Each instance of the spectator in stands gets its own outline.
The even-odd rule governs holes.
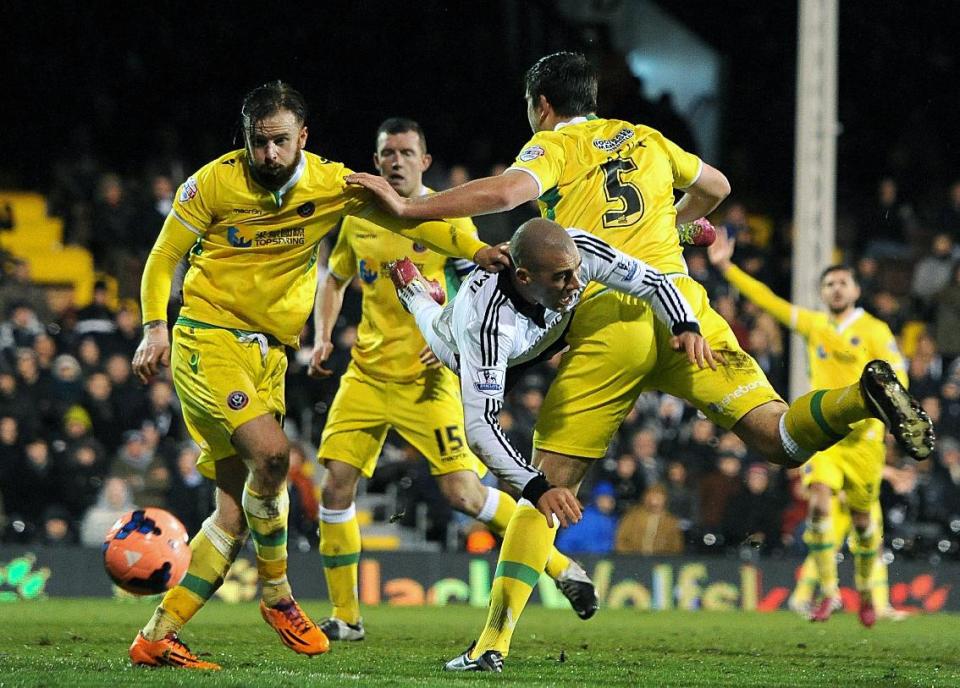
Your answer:
[[[881,505],[884,516],[884,524],[885,536],[892,539],[899,538],[911,543],[915,532],[915,524],[918,518],[921,504],[917,487],[918,482],[916,463],[902,458],[895,445],[888,441],[886,464],[884,468],[880,494]]]
[[[638,502],[646,487],[642,473],[638,469],[638,462],[632,454],[622,454],[619,458],[613,461],[605,460],[602,465],[601,479],[613,484],[617,515],[621,514],[628,508]]]
[[[951,375],[942,386],[940,395],[941,403],[941,422],[943,427],[947,429],[947,433],[955,437],[960,436],[960,384]]]
[[[124,433],[122,446],[112,464],[110,470],[111,477],[123,478],[130,488],[134,502],[140,507],[165,507],[167,494],[170,484],[170,474],[165,462],[151,451],[142,432],[135,430]]]
[[[19,465],[13,476],[13,483],[16,489],[6,496],[5,503],[10,512],[18,514],[34,533],[41,527],[44,510],[54,501],[56,494],[55,472],[48,442],[41,438],[35,438],[25,443]]]
[[[191,537],[199,531],[203,521],[211,511],[213,504],[213,496],[212,483],[204,478],[198,471],[196,463],[200,453],[199,447],[193,441],[186,441],[181,446],[177,455],[167,500],[167,508],[181,520]]]
[[[911,394],[916,398],[920,399],[931,396],[937,396],[945,373],[943,360],[937,351],[936,344],[931,336],[924,331],[917,339],[913,356],[909,359],[908,370]]]
[[[150,179],[150,195],[136,223],[132,245],[141,261],[144,261],[156,238],[166,218],[172,210],[175,187],[169,176],[165,174],[157,174]]]
[[[135,304],[128,301],[122,301],[115,317],[116,329],[109,339],[105,344],[106,351],[110,353],[118,353],[123,355],[130,361],[142,336],[142,331],[139,312]]]
[[[62,354],[56,358],[52,367],[52,382],[50,387],[56,407],[60,412],[65,412],[67,408],[81,402],[83,395],[82,369],[77,359],[68,354]]]
[[[724,206],[725,209],[724,218],[720,226],[726,230],[728,235],[731,240],[735,240],[742,245],[744,237],[748,237],[750,232],[746,208],[741,202],[727,202]],[[749,243],[749,238],[747,238],[747,243]]]
[[[102,353],[99,345],[93,336],[86,336],[80,339],[77,348],[77,356],[85,375],[89,375],[102,369]]]
[[[34,339],[32,347],[37,359],[38,366],[41,371],[52,372],[54,361],[57,355],[57,347],[55,341],[45,331],[38,334]]]
[[[746,541],[766,552],[780,548],[781,514],[782,505],[771,485],[769,473],[766,464],[754,463],[747,469],[743,489],[729,500],[726,506],[722,528],[726,542],[732,546]]]
[[[805,549],[802,540],[802,533],[806,523],[808,508],[808,499],[801,475],[801,469],[791,469],[787,475],[787,500],[786,505],[781,514],[781,531],[780,540],[786,548],[793,548],[795,554],[804,555]]]
[[[558,533],[555,545],[562,552],[572,554],[588,553],[593,554],[607,554],[612,552],[617,526],[615,490],[612,484],[606,481],[601,481],[595,485],[591,494],[591,503],[584,509],[582,520],[573,526],[563,529]]]
[[[80,540],[83,545],[91,547],[100,547],[103,543],[107,532],[119,518],[137,507],[131,496],[130,488],[122,478],[116,477],[111,477],[106,480],[94,506],[87,511],[83,518],[80,531]]]
[[[770,332],[768,328],[755,324],[754,328],[750,330],[748,351],[755,359],[775,389],[782,392],[786,390],[785,369],[782,352],[778,353],[774,350],[770,336]]]
[[[682,462],[674,460],[669,463],[667,469],[667,481],[665,486],[668,494],[667,510],[679,519],[680,526],[684,533],[689,533],[698,521],[698,496],[690,486],[686,467]]]
[[[703,475],[713,470],[716,464],[718,440],[716,433],[716,426],[705,418],[695,418],[692,423],[689,437],[678,448],[677,455],[686,466],[692,478],[697,481]]]
[[[946,367],[960,356],[960,262],[952,268],[951,280],[937,296],[936,301],[936,307],[934,311],[935,333],[937,343]]]
[[[31,416],[28,401],[19,388],[17,378],[10,372],[3,371],[0,365],[0,416],[14,416],[22,423],[26,420],[26,426],[32,428],[36,420]]]
[[[922,320],[930,320],[936,309],[936,297],[950,282],[955,266],[955,246],[953,240],[949,234],[940,232],[933,237],[930,253],[917,262],[914,268],[911,287],[911,295],[914,300],[914,310],[916,317]]]
[[[2,281],[0,285],[0,313],[9,314],[13,306],[17,304],[25,304],[35,315],[41,323],[52,323],[52,315],[44,289],[31,280],[29,263],[22,259],[15,258],[5,264]]]
[[[161,379],[155,379],[151,384],[148,390],[145,418],[154,424],[162,438],[170,438],[177,441],[185,435],[179,403],[172,386],[169,382]]]
[[[48,372],[40,370],[35,352],[28,348],[19,348],[16,353],[16,371],[18,379],[17,386],[23,400],[29,405],[22,411],[32,416],[33,424],[32,430],[39,432],[48,432],[57,429],[59,425],[55,400],[52,391],[52,377]]]
[[[120,422],[120,415],[111,397],[112,391],[112,386],[106,374],[101,372],[93,372],[86,380],[83,400],[81,404],[90,416],[93,427],[93,434],[103,445],[108,455],[115,453],[120,446],[124,429]]]
[[[42,525],[43,536],[42,540],[44,545],[49,546],[75,545],[77,541],[77,535],[74,531],[70,515],[64,507],[55,504],[47,507],[44,513]]]
[[[119,278],[126,267],[124,258],[128,252],[127,247],[134,236],[135,209],[127,198],[122,180],[117,174],[104,174],[99,180],[96,199],[93,204],[92,229],[89,245],[97,267]]]
[[[741,460],[736,454],[726,453],[719,456],[716,469],[702,478],[699,487],[699,502],[700,524],[704,530],[716,534],[721,532],[724,517],[728,502],[739,493],[741,486],[740,476]]]
[[[906,320],[901,303],[892,293],[886,290],[881,290],[876,293],[871,302],[865,306],[870,312],[887,324],[895,335],[900,335]]]
[[[960,440],[947,436],[938,440],[938,459],[933,469],[924,495],[923,514],[926,520],[940,524],[945,532],[949,531],[951,523],[960,520]]]
[[[650,486],[660,483],[665,475],[665,462],[659,457],[658,448],[657,433],[653,429],[645,428],[634,434],[631,443],[632,453],[637,462],[637,467],[642,476],[644,485]]]
[[[22,462],[22,450],[19,425],[17,418],[9,415],[2,415],[0,419],[0,510],[5,515],[13,509],[11,499],[15,500],[17,496],[15,493],[18,489],[15,481]],[[5,524],[0,524],[1,529]]]
[[[656,450],[657,455],[673,455],[678,447],[681,435],[686,425],[684,420],[685,410],[684,402],[678,398],[664,393],[661,397],[655,424],[658,431],[653,435],[657,441]],[[664,472],[664,467],[661,462],[660,472]]]
[[[879,264],[876,258],[869,256],[863,256],[856,262],[857,280],[861,288],[860,304],[872,304],[875,296],[880,291],[879,276]]]
[[[106,358],[105,371],[111,385],[111,398],[117,411],[120,425],[125,429],[133,429],[139,427],[147,416],[147,391],[138,382],[133,379],[130,358],[123,354],[115,353]]]
[[[683,536],[678,519],[666,510],[667,492],[663,485],[657,484],[645,490],[642,503],[631,508],[624,515],[616,531],[615,548],[618,553],[635,553],[649,555],[659,555],[680,554],[683,550]]]
[[[92,336],[102,348],[103,342],[107,341],[110,335],[116,330],[115,313],[109,305],[110,296],[107,282],[103,280],[97,280],[94,285],[93,298],[89,304],[78,310],[76,316],[77,320],[73,330],[77,337]]]
[[[26,302],[11,302],[6,312],[6,318],[0,325],[0,350],[6,357],[8,362],[12,363],[15,359],[17,349],[31,348],[36,337],[45,331],[35,312]]]
[[[87,440],[70,446],[65,453],[61,466],[57,471],[58,500],[67,510],[73,520],[79,521],[94,502],[103,485],[107,470],[107,463],[99,445],[95,440]]]
[[[877,190],[877,195],[872,204],[860,213],[858,233],[861,248],[865,243],[865,250],[859,252],[878,258],[908,259],[911,255],[910,242],[917,228],[917,220],[912,206],[901,199],[897,183],[892,177],[887,176],[880,179]]]

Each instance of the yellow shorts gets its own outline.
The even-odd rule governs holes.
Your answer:
[[[463,470],[473,471],[482,477],[488,470],[467,447],[458,377],[446,368],[430,371],[411,382],[388,382],[369,376],[351,362],[342,378],[324,429],[318,454],[319,461],[338,460],[355,467],[369,478],[373,473],[388,431],[392,428],[428,460],[431,474],[442,475]]]
[[[239,426],[266,413],[281,417],[285,414],[284,381],[287,363],[284,347],[280,345],[269,346],[264,357],[257,342],[241,342],[233,331],[217,328],[205,328],[177,325],[173,331],[171,362],[174,384],[182,406],[183,415],[188,431],[201,448],[197,469],[206,477],[215,478],[214,462],[238,453],[231,442],[232,435]]]
[[[807,486],[813,483],[825,484],[835,493],[844,490],[849,508],[861,512],[870,511],[879,498],[879,491],[885,458],[885,429],[881,421],[869,419],[853,425],[853,431],[839,442],[826,450],[816,453],[802,468],[803,483]]]
[[[708,297],[702,286],[690,277],[675,274],[670,277],[688,300],[701,325],[701,331],[714,351],[722,351],[728,363],[716,371],[691,365],[684,353],[673,351],[669,345],[672,334],[654,315],[648,303],[634,297],[611,291],[603,292],[579,305],[566,338],[571,348],[562,357],[557,376],[548,392],[540,412],[534,439],[535,448],[581,457],[602,458],[610,440],[642,391],[654,389],[685,399],[721,427],[728,429],[749,411],[764,403],[780,399],[755,360],[742,350],[726,321],[710,307]]]

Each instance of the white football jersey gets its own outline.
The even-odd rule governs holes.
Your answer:
[[[544,478],[511,444],[500,426],[498,417],[512,374],[532,363],[547,359],[564,348],[563,338],[582,293],[582,288],[563,312],[554,311],[524,300],[515,289],[510,269],[493,275],[477,268],[463,283],[456,297],[431,319],[432,331],[424,331],[427,342],[441,360],[460,375],[465,427],[470,448],[499,477],[524,492],[523,496],[535,503],[545,488]],[[591,281],[649,301],[656,316],[676,334],[686,331],[699,331],[699,324],[688,302],[666,276],[640,260],[616,250],[594,235],[577,229],[567,229],[582,258],[579,275],[584,287]],[[539,478],[530,490],[523,491],[535,478]]]

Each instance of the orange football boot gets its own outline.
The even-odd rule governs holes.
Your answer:
[[[149,641],[142,632],[138,632],[137,636],[129,650],[129,655],[133,664],[141,666],[167,666],[181,668],[204,670],[221,670],[220,665],[202,660],[197,656],[181,641],[176,633],[171,633],[156,641]]]
[[[329,639],[319,627],[312,621],[295,601],[291,599],[268,608],[261,600],[259,608],[264,619],[277,633],[283,643],[293,650],[298,653],[312,656],[325,653],[329,650]]]

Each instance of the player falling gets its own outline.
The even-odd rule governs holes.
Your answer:
[[[333,350],[332,333],[341,308],[344,290],[357,275],[363,292],[361,319],[349,366],[342,377],[324,429],[318,456],[325,466],[320,515],[320,549],[333,613],[319,625],[331,640],[362,640],[365,636],[357,590],[361,535],[354,502],[359,478],[372,475],[388,431],[393,428],[427,460],[443,494],[455,508],[487,524],[494,533],[502,536],[517,504],[509,494],[481,484],[479,478],[487,470],[467,446],[457,377],[433,358],[413,320],[398,301],[388,273],[388,263],[403,255],[411,255],[425,276],[436,283],[440,294],[453,296],[462,276],[475,268],[469,261],[453,261],[389,230],[389,221],[379,226],[362,217],[346,217],[328,263],[329,273],[318,293],[315,314],[317,340],[310,373],[322,377],[332,374],[322,366]],[[421,179],[430,162],[423,131],[415,121],[392,117],[378,127],[374,165],[402,196],[430,194]],[[580,566],[554,549],[545,568],[581,618],[589,618],[597,609],[594,587]],[[448,221],[466,235],[476,236],[476,228],[468,218]]]
[[[848,434],[851,425],[870,417],[882,418],[910,456],[926,457],[933,449],[932,424],[884,361],[866,366],[859,381],[843,388],[813,391],[787,406],[771,386],[757,363],[741,349],[728,324],[710,306],[704,288],[687,275],[675,226],[708,215],[731,191],[725,175],[647,126],[597,117],[597,77],[583,55],[562,52],[543,57],[526,74],[527,117],[534,135],[521,150],[511,168],[499,176],[479,179],[429,197],[402,198],[380,178],[358,173],[347,179],[372,190],[391,213],[406,218],[454,217],[503,211],[537,198],[544,217],[591,232],[610,245],[668,274],[693,307],[712,349],[724,355],[727,366],[700,369],[669,347],[669,332],[657,326],[649,307],[596,285],[587,287],[566,338],[570,346],[541,408],[535,432],[535,463],[551,484],[576,489],[592,462],[604,456],[611,438],[643,390],[656,389],[685,399],[719,426],[732,431],[771,461],[795,467]],[[488,653],[507,654],[515,625],[533,588],[525,578],[511,575],[511,567],[503,567],[495,580],[487,622],[468,658],[474,661]],[[529,519],[531,508],[523,504],[510,523],[501,552],[546,552],[555,535],[545,519]],[[538,554],[522,563],[536,571],[544,568]],[[674,206],[674,189],[684,192]]]

